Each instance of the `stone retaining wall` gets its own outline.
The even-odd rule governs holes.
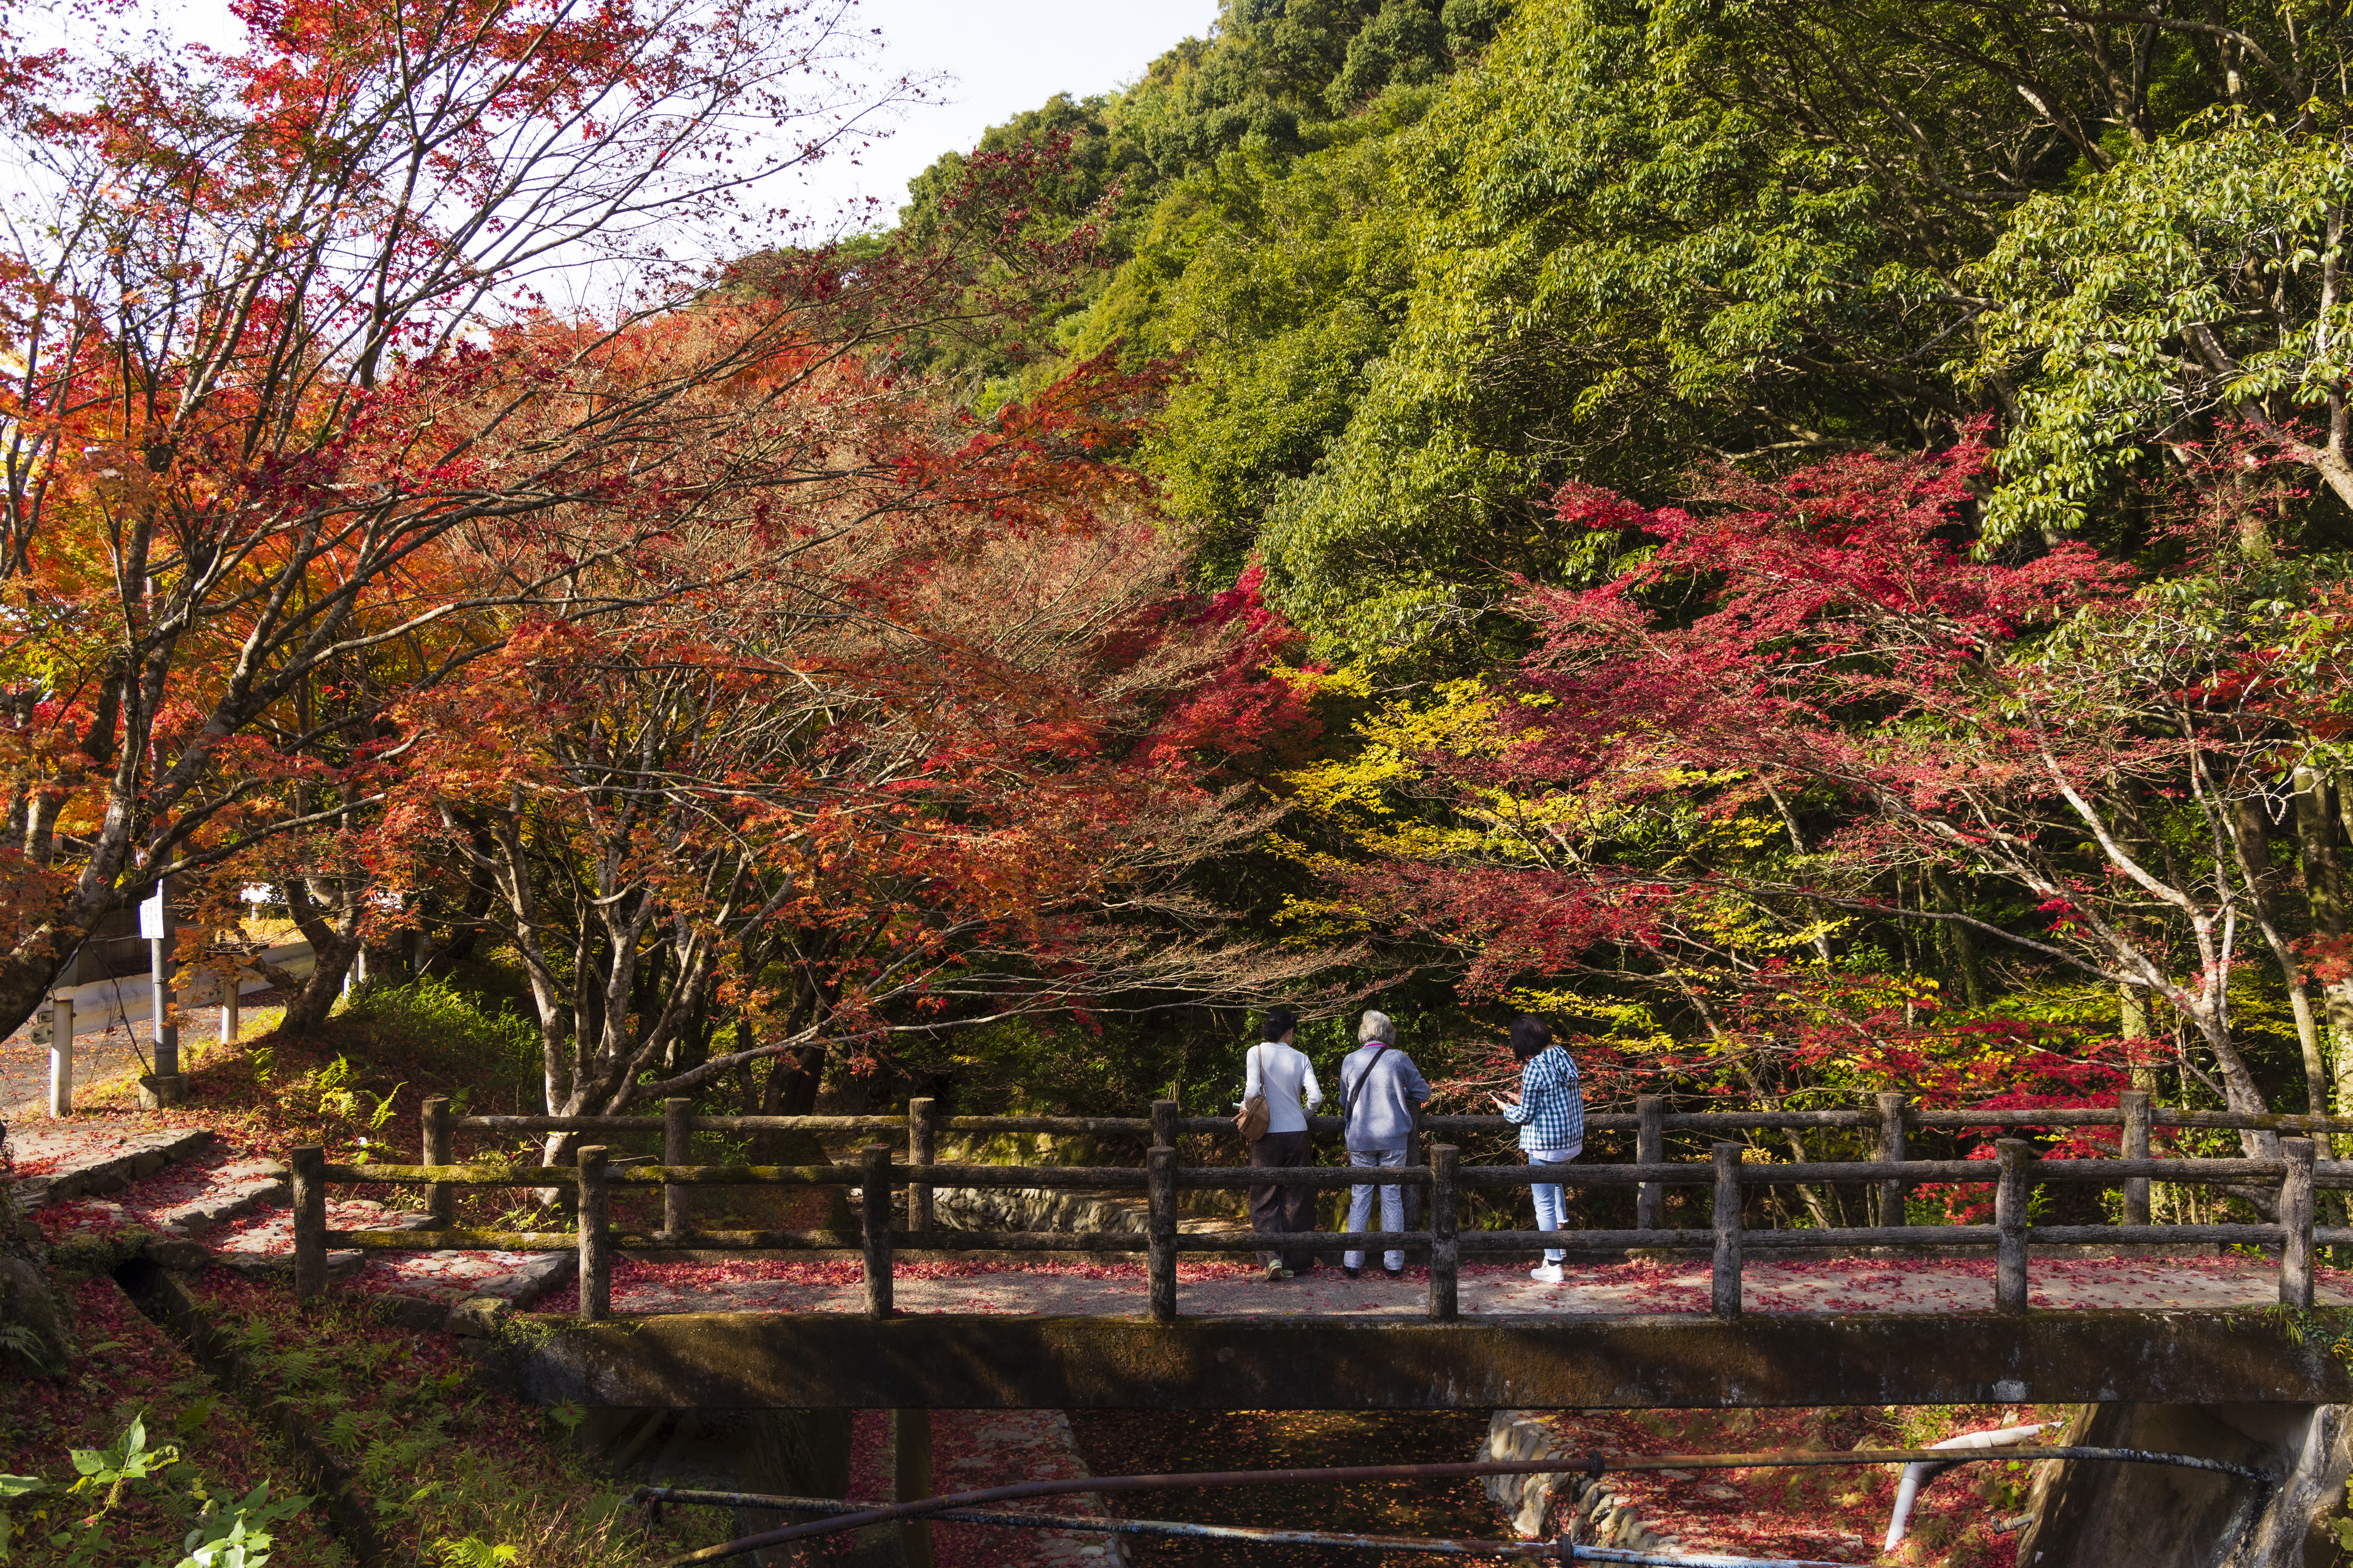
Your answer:
[[[1521,1539],[1536,1539],[1562,1532],[1566,1520],[1574,1516],[1585,1525],[1579,1536],[1583,1543],[1636,1551],[1679,1552],[1681,1543],[1655,1532],[1611,1491],[1606,1477],[1598,1481],[1566,1468],[1561,1472],[1488,1477],[1484,1488]],[[1548,1424],[1553,1412],[1504,1408],[1493,1413],[1485,1443],[1475,1459],[1525,1462],[1556,1458],[1581,1464],[1586,1455]]]

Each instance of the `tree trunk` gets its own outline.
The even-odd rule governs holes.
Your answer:
[[[2327,1116],[2329,1103],[2328,1074],[2310,996],[2302,980],[2302,968],[2285,937],[2279,915],[2278,873],[2268,845],[2269,822],[2257,800],[2243,797],[2236,803],[2236,837],[2260,929],[2280,969],[2295,1026],[2305,1074],[2309,1113]]]
[[[1945,951],[1947,965],[1959,983],[1964,1004],[1972,1010],[1985,1006],[1987,998],[1981,963],[1973,933],[1966,927],[1952,921],[1939,921],[1935,923],[1938,943]],[[1927,881],[1941,912],[1959,913],[1960,902],[1942,870],[1932,867],[1927,873]]]
[[[36,790],[27,803],[24,846],[25,855],[37,865],[46,866],[52,863],[55,847],[55,823],[62,804],[62,795],[49,791]]]
[[[2119,1034],[2126,1038],[2155,1039],[2154,1026],[2148,987],[2126,983],[2119,985]],[[2153,1067],[2136,1067],[2132,1072],[2134,1088],[2144,1092],[2155,1092],[2158,1070]]]
[[[2307,768],[2296,772],[2295,802],[2300,854],[2315,932],[2337,939],[2347,935],[2348,915],[2342,862],[2337,845],[2342,801],[2340,790],[2329,780]],[[2353,1115],[2353,977],[2327,980],[2322,984],[2326,1049],[2333,1067],[2337,1116]],[[2338,1153],[2346,1152],[2347,1140],[2337,1140]]]
[[[357,931],[362,901],[350,889],[338,887],[330,896],[334,907],[332,918],[326,905],[313,898],[306,879],[290,876],[284,879],[290,913],[313,952],[313,968],[287,1002],[280,1029],[298,1037],[314,1035],[323,1025],[342,990],[343,980],[362,944]],[[279,974],[270,977],[281,984]]]
[[[497,893],[490,878],[477,868],[470,880],[459,917],[451,921],[449,941],[431,952],[425,969],[427,973],[448,973],[459,965],[471,961],[478,950],[481,931]],[[486,842],[477,842],[478,852],[488,853],[490,847]]]
[[[820,1047],[803,1047],[776,1058],[763,1087],[759,1114],[773,1116],[806,1116],[813,1113],[821,1085],[824,1053]],[[763,1132],[755,1135],[754,1146],[762,1162],[816,1163],[825,1160],[821,1145],[811,1133]],[[737,1024],[737,1048],[750,1048],[753,1036],[749,1024]]]

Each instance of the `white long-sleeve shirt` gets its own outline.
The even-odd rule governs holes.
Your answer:
[[[1243,1098],[1263,1093],[1270,1111],[1269,1133],[1305,1131],[1307,1115],[1321,1107],[1324,1098],[1309,1058],[1294,1047],[1276,1042],[1263,1042],[1252,1047],[1248,1054]]]

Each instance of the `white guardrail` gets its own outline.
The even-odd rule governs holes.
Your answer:
[[[153,982],[148,974],[136,973],[54,989],[52,999],[71,1002],[72,1037],[100,1034],[127,1025],[136,1033],[151,1028],[154,1011]],[[221,1001],[222,977],[216,969],[196,968],[174,994],[181,1007],[213,1005]],[[298,977],[308,977],[315,959],[309,942],[299,940],[268,948],[258,957]],[[246,966],[237,974],[238,995],[271,988],[275,983]]]

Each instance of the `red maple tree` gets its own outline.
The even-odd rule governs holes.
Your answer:
[[[1985,447],[1972,437],[1923,457],[1852,454],[1770,481],[1723,473],[1687,507],[1653,508],[1574,484],[1556,501],[1565,523],[1613,532],[1636,563],[1596,589],[1529,587],[1520,604],[1538,640],[1502,689],[1493,747],[1431,753],[1422,762],[1481,832],[1471,849],[1387,862],[1348,879],[1353,900],[1457,951],[1472,990],[1501,994],[1563,974],[1657,994],[1731,1059],[1759,1000],[1788,994],[1799,951],[1829,984],[1841,931],[1899,926],[1942,929],[2052,972],[2155,994],[2189,1026],[2179,1065],[2234,1110],[2265,1109],[2236,1029],[2229,979],[2253,928],[2272,929],[2261,825],[2248,810],[2272,789],[2282,731],[2227,674],[2256,629],[2216,634],[2264,592],[2260,568],[2225,548],[2205,551],[2179,579],[2148,578],[2076,542],[2009,555],[1978,551],[1971,517]],[[1883,1065],[1902,1060],[1904,1031],[1873,1026],[1856,1045]],[[1788,1086],[1753,1071],[1741,1087],[1758,1094]],[[1977,889],[1967,904],[1936,892],[1955,880]],[[1811,1047],[1783,1032],[1784,1055]]]

